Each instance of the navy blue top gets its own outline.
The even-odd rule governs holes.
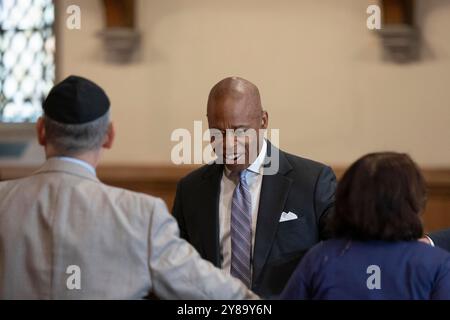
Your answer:
[[[405,242],[394,242],[374,241],[362,242],[339,239],[333,239],[318,244],[307,253],[293,274],[286,287],[280,297],[282,299],[334,299],[338,300],[357,299],[365,300],[372,299],[393,299],[397,300],[412,299],[450,299],[450,254],[443,250],[417,241]]]

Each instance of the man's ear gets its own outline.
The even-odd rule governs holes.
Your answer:
[[[268,128],[268,124],[269,118],[268,113],[265,111],[263,111],[261,127],[261,129],[266,129]]]
[[[115,129],[113,124],[112,121],[109,125],[105,141],[102,147],[106,149],[111,149],[115,138]]]
[[[40,117],[37,122],[36,124],[36,128],[38,143],[42,146],[46,146],[47,144],[45,128],[45,125],[43,117]]]

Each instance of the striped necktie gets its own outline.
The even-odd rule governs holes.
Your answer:
[[[240,173],[240,180],[233,194],[231,212],[231,275],[241,280],[249,289],[251,286],[251,264],[252,242],[252,228],[251,205],[251,196],[246,178],[247,169]]]

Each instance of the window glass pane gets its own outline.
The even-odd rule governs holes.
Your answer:
[[[54,83],[55,73],[54,57],[55,51],[55,38],[53,30],[54,18],[55,18],[53,0],[0,0],[0,122],[33,122],[41,115],[42,103]]]

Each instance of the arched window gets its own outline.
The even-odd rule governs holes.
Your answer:
[[[35,121],[42,114],[42,103],[54,83],[55,75],[55,40],[54,29],[55,13],[53,0],[0,0],[0,122],[18,123]]]

